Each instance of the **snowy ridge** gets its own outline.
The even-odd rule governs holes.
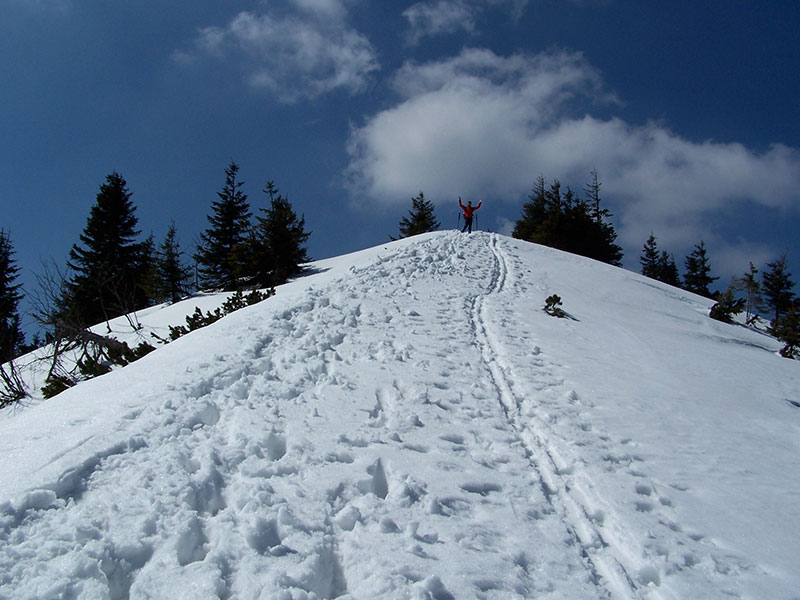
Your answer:
[[[427,234],[319,264],[319,273],[281,287],[276,296],[175,341],[122,370],[88,382],[0,421],[0,451],[8,459],[0,475],[0,598],[206,598],[351,599],[791,597],[800,581],[792,566],[797,554],[800,486],[796,481],[798,412],[787,400],[800,398],[798,364],[774,356],[778,344],[758,333],[708,320],[708,302],[619,269],[492,234]],[[540,310],[546,296],[559,292],[572,319],[553,319]]]

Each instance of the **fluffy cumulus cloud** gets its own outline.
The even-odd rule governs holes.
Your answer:
[[[242,71],[249,85],[268,92],[282,102],[290,103],[305,98],[313,98],[335,90],[342,90],[352,93],[361,91],[367,84],[371,73],[379,68],[374,48],[365,36],[348,26],[346,6],[337,0],[292,0],[292,10],[278,14],[245,11],[238,13],[226,26],[210,26],[199,31],[191,49],[176,54],[178,61],[193,62],[208,59],[233,61]]]
[[[406,196],[409,182],[432,196],[451,195],[456,191],[511,197],[528,188],[541,167],[533,168],[543,160],[553,160],[536,142],[574,101],[587,92],[610,103],[614,99],[602,90],[600,77],[578,54],[560,53],[525,56],[500,57],[487,50],[468,49],[455,58],[420,65],[407,64],[395,75],[394,86],[401,99],[396,105],[373,116],[361,127],[352,132],[348,147],[351,160],[347,174],[353,193],[388,204]]]
[[[372,116],[351,134],[348,147],[350,162],[346,175],[353,197],[380,204],[404,204],[409,194],[421,188],[430,199],[452,200],[455,194],[520,202],[539,173],[581,189],[593,168],[599,170],[604,196],[612,199],[621,242],[629,247],[642,243],[653,229],[667,248],[714,237],[705,217],[734,203],[748,202],[755,208],[800,208],[800,151],[779,144],[759,153],[736,143],[690,141],[655,123],[632,125],[618,118],[595,118],[590,112],[614,110],[618,100],[604,88],[601,76],[580,54],[565,52],[500,57],[487,50],[470,49],[451,59],[423,64],[406,64],[395,77],[396,104]]]
[[[408,39],[413,44],[418,43],[422,37],[461,32],[473,32],[476,28],[476,22],[487,10],[493,7],[499,7],[508,11],[511,16],[518,17],[524,9],[528,0],[425,0],[414,4],[404,11],[403,15],[409,23],[409,30]]]

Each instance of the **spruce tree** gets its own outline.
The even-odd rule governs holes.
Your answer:
[[[658,263],[658,274],[657,279],[662,282],[677,287],[681,285],[679,272],[675,262],[673,256],[666,251],[662,251]]]
[[[69,314],[72,325],[86,327],[135,310],[146,304],[147,298],[143,284],[148,267],[148,243],[135,241],[140,233],[136,228],[138,223],[127,182],[118,172],[111,172],[101,186],[83,232],[80,236],[80,244],[75,244],[70,251],[68,265],[74,274],[66,284],[65,294],[61,301],[63,312]]]
[[[617,234],[613,225],[609,220],[613,215],[607,208],[601,208],[601,202],[600,191],[601,185],[596,169],[590,172],[591,179],[584,189],[588,202],[578,202],[575,206],[575,215],[573,219],[579,223],[591,219],[593,227],[585,227],[588,243],[584,242],[586,250],[580,254],[617,266],[621,266],[623,254],[622,248],[616,242]]]
[[[717,303],[711,307],[709,316],[713,319],[721,321],[730,324],[734,323],[734,316],[739,314],[745,309],[746,301],[744,298],[736,298],[735,293],[734,285],[731,285],[727,290],[719,295]]]
[[[422,190],[419,195],[412,199],[412,208],[409,212],[408,217],[402,217],[399,226],[400,238],[404,238],[419,234],[438,230],[440,224],[435,215],[435,208],[432,202],[425,199]]]
[[[163,241],[159,247],[155,263],[155,287],[157,299],[174,303],[178,301],[189,292],[192,269],[184,264],[183,257],[184,253],[181,249],[177,236],[176,224],[173,220]]]
[[[600,229],[599,234],[598,247],[597,251],[592,257],[603,262],[616,266],[622,266],[623,250],[616,242],[617,234],[612,224],[608,222],[601,222],[599,225]]]
[[[212,214],[207,216],[210,226],[202,233],[195,257],[198,264],[200,280],[205,287],[210,289],[239,290],[247,277],[251,275],[249,271],[252,259],[249,255],[250,245],[250,222],[251,214],[246,194],[242,190],[243,183],[237,180],[239,166],[232,161],[225,170],[226,178],[225,183],[221,191],[217,193],[218,199],[212,203]]]
[[[680,286],[680,279],[678,270],[673,258],[668,252],[664,251],[659,252],[655,235],[651,232],[650,236],[643,246],[642,253],[640,256],[641,272],[644,275],[653,279],[675,286]]]
[[[10,236],[5,230],[0,229],[0,364],[10,361],[22,351],[24,344],[24,337],[20,328],[20,321],[18,311],[18,305],[23,296],[20,292],[21,284],[16,283],[19,271],[14,258],[14,252]]]
[[[777,325],[782,316],[789,311],[795,300],[795,295],[793,291],[794,283],[791,278],[791,274],[788,270],[788,254],[784,252],[774,261],[767,264],[768,269],[763,274],[763,291],[765,303],[774,313],[773,322],[773,328]]]
[[[654,234],[652,232],[643,246],[642,253],[640,256],[641,274],[652,279],[659,279],[660,272],[659,259],[659,252]]]
[[[530,200],[523,205],[521,218],[516,221],[512,236],[515,238],[532,242],[538,229],[545,218],[546,213],[545,180],[543,176],[539,175],[528,197]]]
[[[523,207],[522,217],[516,222],[512,235],[517,238],[541,244],[615,265],[621,265],[622,249],[615,243],[617,235],[612,224],[603,220],[611,214],[606,210],[600,208],[599,183],[593,170],[593,179],[586,189],[588,202],[582,199],[576,198],[569,186],[563,193],[560,181],[554,180],[550,187],[546,189],[544,178],[540,175],[529,196],[529,201]]]
[[[770,332],[786,344],[780,351],[781,357],[797,359],[800,358],[800,303],[795,299],[789,306],[773,324],[770,328]]]
[[[287,198],[282,196],[272,180],[269,180],[264,191],[269,199],[269,206],[262,210],[265,216],[258,216],[255,231],[255,282],[258,286],[267,287],[281,284],[303,271],[302,264],[310,261],[305,245],[311,233],[305,231],[304,217],[298,218]]]
[[[686,257],[685,262],[686,271],[684,277],[684,289],[702,296],[711,298],[712,294],[708,287],[719,277],[710,277],[711,269],[707,255],[705,246],[702,240],[695,247],[691,254]]]

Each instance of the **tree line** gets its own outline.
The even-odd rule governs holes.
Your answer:
[[[266,204],[254,217],[239,174],[239,166],[232,161],[225,170],[225,182],[211,204],[207,227],[196,244],[190,260],[179,242],[176,223],[172,221],[163,240],[157,245],[152,236],[142,238],[132,194],[124,177],[118,172],[110,173],[101,185],[82,232],[70,250],[65,269],[51,261],[37,277],[40,289],[32,295],[33,317],[56,352],[82,347],[81,359],[95,364],[99,355],[107,356],[124,351],[112,338],[90,332],[89,327],[126,314],[136,329],[135,311],[163,302],[175,302],[201,289],[211,291],[236,291],[272,288],[303,272],[303,264],[310,261],[306,246],[310,233],[306,231],[304,217],[298,217],[289,201],[271,180],[264,186]],[[23,297],[10,233],[0,229],[0,365],[5,365],[0,374],[0,407],[19,378],[13,371],[13,359],[42,343],[37,335],[32,346],[28,346],[20,326],[19,304]],[[58,364],[54,359],[50,374],[55,376]],[[17,388],[12,396],[23,392]]]
[[[87,369],[97,368],[97,348],[106,355],[123,352],[112,339],[89,332],[88,327],[127,314],[135,328],[135,310],[161,302],[175,302],[197,290],[236,291],[273,288],[303,271],[303,264],[310,260],[305,246],[309,237],[303,217],[298,217],[289,201],[270,179],[265,185],[266,205],[254,216],[234,161],[225,168],[225,181],[207,215],[208,227],[202,232],[189,262],[179,243],[176,224],[172,221],[165,237],[157,246],[152,235],[142,240],[128,184],[120,173],[112,172],[101,186],[83,231],[70,251],[65,271],[51,263],[39,277],[40,291],[34,295],[34,318],[45,332],[46,340],[57,348],[94,347],[94,354],[83,351]],[[760,313],[768,316],[768,331],[786,343],[782,355],[797,358],[800,353],[800,301],[794,293],[786,252],[767,265],[760,278],[754,265],[724,291],[710,291],[714,280],[705,245],[702,240],[684,260],[685,271],[682,278],[671,254],[659,248],[652,232],[640,253],[641,274],[717,301],[710,316],[728,322],[743,311],[747,325],[757,324]],[[593,170],[581,197],[555,179],[549,185],[541,174],[536,180],[514,226],[512,237],[549,246],[619,266],[623,256],[609,212],[602,204],[598,174]],[[12,389],[16,380],[12,359],[30,349],[21,330],[18,306],[22,296],[10,233],[0,228],[0,388]],[[412,199],[412,209],[399,222],[400,238],[439,229],[434,204],[421,193]],[[190,329],[220,315],[202,315],[188,323]]]
[[[646,276],[717,301],[712,308],[710,316],[724,322],[733,323],[735,315],[744,313],[746,325],[757,325],[761,319],[767,323],[766,330],[786,344],[780,353],[785,357],[800,358],[800,301],[794,292],[795,283],[789,270],[788,253],[784,251],[774,260],[766,264],[761,271],[750,261],[748,270],[740,276],[735,276],[725,290],[711,290],[710,286],[720,278],[711,275],[711,265],[704,242],[701,240],[684,260],[685,271],[682,279],[671,253],[659,249],[655,237],[652,232],[644,244],[640,257],[641,273]]]

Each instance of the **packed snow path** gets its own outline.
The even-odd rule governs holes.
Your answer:
[[[289,599],[636,598],[745,597],[772,577],[740,552],[722,547],[685,519],[691,491],[671,465],[655,467],[635,436],[618,434],[592,397],[591,386],[540,340],[548,328],[558,328],[576,348],[588,342],[580,321],[550,319],[539,309],[553,289],[516,242],[496,235],[444,233],[396,243],[356,261],[345,275],[318,274],[280,290],[278,295],[169,345],[125,369],[84,384],[2,423],[7,440],[0,450],[17,471],[6,503],[0,499],[0,598],[184,598]],[[34,425],[48,419],[50,429],[37,424],[39,450],[14,446]],[[605,403],[615,387],[597,384]]]

